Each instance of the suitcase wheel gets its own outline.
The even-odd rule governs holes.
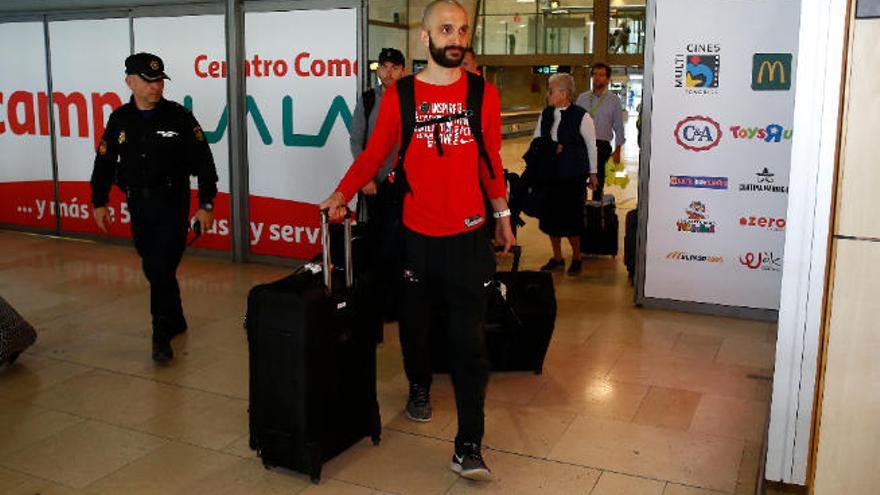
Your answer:
[[[371,437],[372,444],[375,446],[377,446],[380,444],[381,440],[381,436],[377,434],[373,434]]]
[[[20,352],[14,352],[7,357],[5,361],[4,360],[0,360],[0,365],[6,364],[11,365],[17,360],[20,355]]]
[[[264,457],[263,461],[263,465],[266,470],[270,470],[273,467]]]
[[[312,483],[317,484],[321,483],[320,482],[321,472],[321,467],[317,467],[310,475],[310,479]]]
[[[537,375],[542,375],[543,371],[542,367],[541,369],[534,370],[534,374]]]

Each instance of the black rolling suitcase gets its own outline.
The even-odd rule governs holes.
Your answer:
[[[0,366],[7,363],[11,365],[15,362],[21,353],[33,344],[36,340],[36,333],[33,327],[4,299],[0,296]]]
[[[487,311],[484,324],[488,357],[491,371],[532,371],[536,374],[542,374],[544,360],[555,326],[557,308],[552,273],[544,271],[518,271],[521,247],[515,246],[513,250],[514,259],[511,271],[496,272],[494,283],[490,285]],[[437,318],[438,325],[432,329],[431,341],[432,349],[432,366],[435,372],[448,372],[448,345],[445,328],[442,323],[445,318]]]
[[[584,232],[581,238],[581,250],[582,254],[616,256],[618,252],[618,243],[619,223],[616,212],[615,197],[609,194],[603,197],[602,201],[586,201],[584,208]]]
[[[636,260],[636,242],[638,227],[638,210],[635,208],[627,212],[625,219],[624,254],[624,263],[627,269],[630,283],[632,283],[634,279]]]
[[[368,435],[376,445],[380,441],[381,427],[376,390],[376,323],[363,306],[369,288],[356,282],[351,266],[351,239],[350,220],[346,220],[346,270],[331,269],[329,233],[326,214],[322,212],[323,265],[310,264],[282,280],[254,287],[249,293],[246,323],[250,361],[250,447],[255,449],[266,467],[280,466],[305,473],[317,484],[324,463]]]

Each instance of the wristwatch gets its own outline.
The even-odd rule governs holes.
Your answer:
[[[212,212],[214,208],[213,203],[209,202],[200,203],[199,207],[198,208],[208,212]]]
[[[511,213],[510,209],[505,209],[503,210],[494,212],[493,214],[493,218],[498,219],[505,217],[507,217],[511,215]]]

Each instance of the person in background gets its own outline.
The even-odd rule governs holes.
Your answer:
[[[580,242],[583,226],[583,208],[586,198],[586,187],[595,190],[598,186],[596,137],[592,118],[584,109],[572,104],[575,93],[575,80],[569,73],[557,73],[549,78],[547,95],[548,105],[540,115],[533,138],[549,137],[555,145],[555,156],[550,163],[541,163],[551,177],[539,221],[539,229],[550,237],[554,256],[540,269],[547,271],[564,268],[565,264],[561,248],[562,237],[567,238],[572,250],[572,260],[567,271],[568,275],[577,275],[582,269]]]
[[[468,47],[464,49],[464,55],[463,60],[461,65],[462,69],[481,76],[476,59],[475,53],[472,47]]]
[[[578,106],[588,111],[593,120],[595,127],[598,158],[598,185],[593,191],[593,200],[601,201],[603,196],[605,177],[605,164],[609,157],[613,157],[615,162],[621,162],[621,149],[625,141],[622,106],[618,96],[609,90],[608,86],[610,82],[611,68],[607,64],[599,62],[594,64],[591,68],[593,90],[582,93],[575,102]],[[613,153],[611,143],[613,138],[615,145]]]

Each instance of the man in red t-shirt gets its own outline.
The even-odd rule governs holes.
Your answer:
[[[490,480],[492,475],[481,457],[481,443],[484,431],[484,402],[488,371],[482,322],[487,303],[487,290],[496,266],[485,223],[484,193],[489,200],[496,220],[495,239],[505,254],[515,242],[511,227],[500,155],[501,137],[499,94],[496,87],[486,82],[481,112],[484,141],[490,164],[479,158],[478,147],[466,117],[415,130],[402,164],[410,188],[403,202],[403,273],[400,322],[400,337],[410,393],[405,412],[412,421],[431,421],[430,391],[432,372],[430,361],[429,334],[433,306],[441,305],[447,321],[451,375],[455,391],[459,427],[450,468],[467,479]],[[468,78],[460,66],[468,39],[468,14],[456,0],[434,0],[425,9],[420,39],[430,52],[427,68],[414,77],[415,115],[416,123],[462,112],[466,107]],[[364,152],[359,155],[335,191],[319,206],[330,209],[331,217],[341,218],[344,205],[373,177],[401,136],[401,117],[396,83],[390,86],[380,105],[377,122]]]

